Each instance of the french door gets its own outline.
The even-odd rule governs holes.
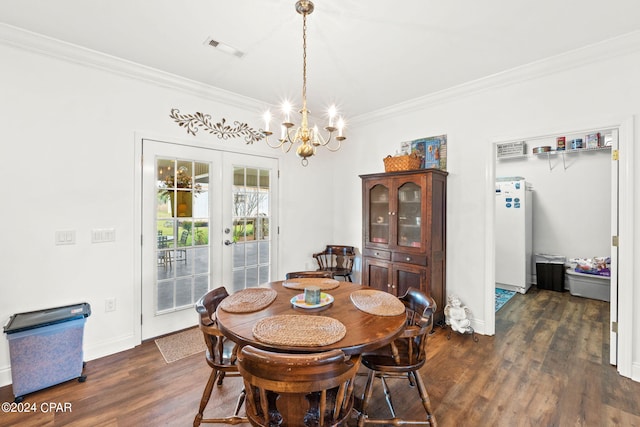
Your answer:
[[[223,222],[224,244],[231,250],[224,250],[222,254],[222,265],[232,268],[223,270],[223,282],[232,284],[227,289],[229,293],[270,281],[273,259],[272,230],[277,230],[274,226],[274,196],[276,189],[273,185],[277,173],[273,159],[255,158],[233,153],[224,153],[226,171],[223,176],[223,188],[231,191],[227,198],[231,203],[229,209],[224,207],[222,217]]]
[[[276,192],[277,160],[144,139],[143,143],[142,260],[142,340],[189,327],[197,323],[197,315],[192,305],[208,290],[224,285],[229,293],[271,280],[272,270],[276,256],[272,230],[276,229],[274,203]]]

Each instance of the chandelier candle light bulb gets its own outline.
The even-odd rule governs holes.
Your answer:
[[[265,133],[269,132],[269,126],[271,118],[270,110],[264,113],[265,126],[265,130],[264,128]]]
[[[290,103],[287,101],[283,104],[282,109],[285,115],[285,123],[290,123],[290,115],[292,107]]]
[[[265,128],[262,132],[268,145],[273,148],[280,148],[287,154],[295,144],[300,144],[296,151],[297,155],[302,158],[302,165],[307,166],[308,158],[316,154],[316,147],[321,146],[333,152],[340,150],[342,140],[347,139],[344,135],[344,121],[341,116],[338,120],[338,128],[333,125],[338,112],[333,104],[328,110],[329,124],[323,129],[329,133],[324,138],[316,125],[310,130],[308,126],[308,118],[309,112],[307,108],[306,89],[307,76],[306,69],[307,50],[306,45],[306,17],[314,11],[314,3],[308,0],[298,0],[295,5],[296,11],[303,16],[303,78],[301,120],[300,125],[294,130],[295,125],[291,120],[291,105],[287,100],[283,105],[284,121],[281,125],[281,136],[277,143],[271,144],[268,137],[274,133],[270,131],[271,114],[268,110],[264,116]],[[337,129],[338,135],[333,138],[333,134]],[[329,144],[334,140],[333,145]]]

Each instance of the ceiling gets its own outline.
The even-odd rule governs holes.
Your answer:
[[[640,29],[640,3],[636,0],[538,0],[534,2],[519,0],[462,1],[458,0],[315,0],[315,10],[308,18],[308,91],[309,109],[316,113],[334,102],[345,118],[360,116],[382,108],[433,93]],[[300,107],[302,80],[302,17],[295,12],[293,0],[0,0],[0,22],[201,82],[264,102],[266,106],[280,104],[285,98]],[[244,56],[239,58],[204,45],[209,37],[244,51]]]

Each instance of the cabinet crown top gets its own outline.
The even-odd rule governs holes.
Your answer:
[[[358,175],[362,178],[379,177],[388,177],[408,175],[421,174],[437,174],[447,176],[449,172],[438,169],[432,168],[427,169],[419,169],[403,171],[395,172],[382,172],[378,173]]]

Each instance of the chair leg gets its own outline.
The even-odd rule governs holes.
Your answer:
[[[416,383],[414,380],[416,374],[412,372],[408,372],[407,375],[407,377],[409,384],[411,388],[415,387]]]
[[[226,372],[222,371],[220,372],[219,372],[217,384],[219,388],[220,387],[223,385],[223,381],[225,377]]]
[[[422,378],[419,372],[413,371],[412,374],[415,379],[422,402],[424,408],[426,412],[431,426],[437,427],[437,422],[434,414],[432,409],[430,399],[426,387]]]
[[[395,409],[393,405],[391,394],[388,386],[384,376],[382,374],[380,377],[383,388],[383,390],[392,419],[397,419]]]
[[[409,420],[398,418],[391,398],[391,393],[384,374],[370,370],[368,374],[368,378],[363,392],[362,405],[358,418],[358,427],[363,427],[367,424],[396,425],[410,424],[421,425],[427,425],[437,427],[437,422],[431,406],[430,398],[423,380],[419,373],[412,371],[408,373],[409,382],[413,385],[414,382],[417,386],[426,415],[426,420]],[[376,376],[381,379],[384,394],[392,418],[384,419],[373,419],[369,418],[367,411],[373,391],[373,382]],[[391,377],[397,377],[393,374],[390,374]]]
[[[241,408],[244,403],[246,395],[246,390],[243,386],[243,388],[238,398],[234,414],[235,418],[236,416],[237,418]]]
[[[375,374],[375,371],[369,370],[365,387],[363,391],[362,398],[362,408],[360,409],[360,413],[358,417],[358,427],[364,427],[365,423],[368,416],[367,413],[369,403],[372,396],[373,386],[373,382]]]
[[[233,425],[249,422],[246,416],[240,416],[238,415],[245,401],[246,395],[246,391],[244,386],[238,398],[233,416],[230,416],[218,418],[203,418],[203,413],[209,401],[213,391],[213,387],[217,380],[219,388],[222,385],[221,382],[225,372],[213,370],[205,388],[201,401],[198,414],[196,416],[193,423],[193,427],[197,427],[204,423],[209,423]]]
[[[203,395],[200,402],[199,411],[196,416],[193,423],[193,427],[197,427],[200,425],[203,418],[203,412],[207,405],[212,393],[213,387],[219,372],[217,370],[213,369],[204,390]]]

